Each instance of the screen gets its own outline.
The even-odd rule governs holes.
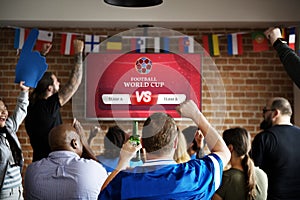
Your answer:
[[[142,120],[146,119],[149,115],[155,112],[165,112],[169,114],[174,118],[181,118],[175,109],[180,103],[188,99],[193,99],[201,110],[201,58],[200,54],[183,54],[161,53],[147,53],[109,54],[93,53],[88,55],[85,61],[86,73],[86,118],[93,118],[101,120],[115,120],[119,119]]]

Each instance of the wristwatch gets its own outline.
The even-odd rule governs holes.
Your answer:
[[[276,39],[277,40],[273,43],[273,47],[275,47],[280,44],[286,44],[287,42],[282,39],[284,38],[280,38]]]

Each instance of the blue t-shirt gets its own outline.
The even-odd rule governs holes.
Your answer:
[[[120,172],[108,185],[100,194],[98,199],[104,200],[105,199],[210,199],[220,185],[223,171],[223,165],[221,159],[215,154],[211,154],[201,159],[190,160],[189,162],[178,164],[163,165],[141,166],[136,167],[130,170]]]
[[[101,155],[97,156],[96,155],[97,160],[101,163],[106,170],[107,172],[111,172],[114,171],[114,168],[115,170],[119,161],[119,157],[113,158],[106,158],[105,156]],[[130,163],[130,167],[132,168],[134,167],[143,165],[143,163],[144,162],[140,161],[135,162],[131,161]]]

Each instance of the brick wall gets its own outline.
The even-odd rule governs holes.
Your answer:
[[[202,111],[215,126],[220,131],[230,127],[241,126],[245,127],[253,136],[259,131],[259,124],[262,119],[262,109],[267,99],[274,96],[281,96],[287,98],[293,103],[293,91],[292,83],[285,72],[274,50],[270,45],[270,50],[258,53],[252,51],[251,34],[243,34],[243,40],[244,54],[237,56],[228,56],[227,51],[227,42],[226,37],[220,37],[220,56],[212,58],[223,81],[225,90],[225,96],[220,96],[216,95],[219,89],[212,74],[210,78],[211,73],[209,68],[204,69],[203,74],[204,78],[202,96]],[[14,38],[14,29],[8,28],[0,28],[0,75],[1,79],[0,92],[0,96],[4,98],[10,112],[13,110],[19,90],[16,84],[14,84],[15,67],[18,60],[16,49],[13,48]],[[49,70],[54,71],[62,84],[66,83],[72,67],[73,59],[71,56],[64,56],[60,54],[60,36],[54,36],[52,50],[47,57],[47,62],[49,65]],[[202,44],[201,38],[203,34],[211,33],[220,34],[234,33],[240,31],[251,33],[260,29],[208,29],[192,28],[190,29],[177,29],[177,31],[187,35],[193,35],[198,43]],[[83,124],[88,137],[88,131],[92,126],[97,125],[101,127],[101,133],[97,135],[92,142],[92,147],[97,154],[103,151],[103,135],[107,130],[107,128],[116,122],[110,121],[84,121]],[[49,29],[40,27],[41,30],[49,30],[54,32],[71,32],[87,34],[104,35],[113,35],[126,30],[100,28],[96,29],[67,29],[55,28]],[[27,166],[31,161],[32,151],[29,140],[25,131],[23,123],[18,133],[22,146],[25,159],[25,171]],[[73,118],[72,105],[72,100],[61,109],[64,123],[71,123]],[[123,129],[129,133],[131,132],[131,122],[119,122]],[[183,128],[191,124],[191,122],[179,122],[179,126]],[[141,130],[142,122],[139,122],[139,126]],[[84,39],[82,35],[78,38]]]

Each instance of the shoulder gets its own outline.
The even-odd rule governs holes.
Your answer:
[[[256,167],[254,168],[256,177],[260,179],[264,179],[267,180],[267,174],[261,169],[258,167]]]

